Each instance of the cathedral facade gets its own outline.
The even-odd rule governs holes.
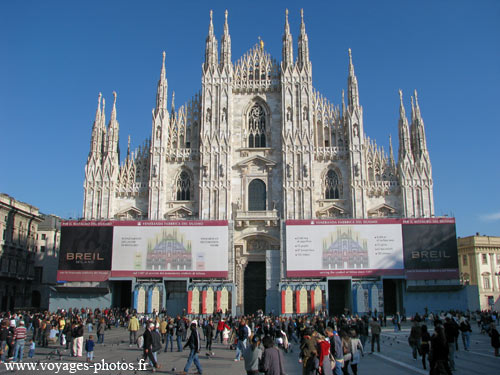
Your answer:
[[[335,105],[314,88],[308,38],[302,13],[298,43],[294,45],[286,14],[282,44],[281,62],[273,59],[260,42],[237,60],[233,60],[227,12],[220,44],[215,35],[211,13],[201,80],[201,90],[186,104],[176,109],[173,96],[168,104],[167,75],[164,53],[152,117],[151,136],[135,151],[130,151],[130,138],[126,157],[121,161],[118,143],[117,97],[115,92],[110,119],[106,125],[104,100],[100,95],[92,130],[90,151],[85,168],[83,216],[85,220],[228,220],[230,229],[229,279],[239,289],[234,302],[243,312],[245,303],[245,271],[249,264],[266,261],[271,251],[283,253],[284,221],[313,219],[426,218],[434,216],[432,168],[426,144],[425,131],[416,91],[411,101],[411,113],[408,121],[400,90],[399,149],[396,161],[391,144],[388,154],[366,135],[356,74],[350,49],[348,54],[347,91],[339,105]],[[277,281],[284,280],[283,264]]]

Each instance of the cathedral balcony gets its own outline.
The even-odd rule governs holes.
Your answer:
[[[317,147],[315,150],[316,159],[319,160],[334,160],[342,158],[347,155],[347,148],[343,147]]]
[[[199,151],[195,149],[191,148],[177,148],[173,149],[168,149],[166,152],[166,160],[172,162],[183,162],[187,161],[198,160],[199,156]]]
[[[369,197],[376,197],[385,196],[391,194],[397,194],[399,191],[399,181],[368,181],[366,186],[367,192]]]
[[[273,210],[259,211],[250,211],[236,210],[235,221],[237,227],[243,227],[257,224],[262,223],[266,226],[277,226],[279,223],[279,217],[277,209],[271,209]]]

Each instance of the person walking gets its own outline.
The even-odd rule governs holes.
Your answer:
[[[35,350],[36,346],[35,342],[32,338],[29,342],[29,349],[28,358],[32,359],[33,358],[35,354]]]
[[[470,338],[472,330],[468,320],[464,317],[461,317],[460,321],[459,330],[460,330],[465,351],[468,351],[470,348]]]
[[[318,354],[316,349],[314,349],[311,353],[310,357],[304,369],[303,375],[316,375],[320,374],[320,363],[318,358]]]
[[[84,334],[83,324],[79,320],[75,325],[74,329],[73,330],[73,356],[76,357],[82,357],[83,355],[83,332]]]
[[[421,340],[421,327],[419,321],[414,319],[410,334],[408,340],[409,344],[412,349],[412,355],[415,361],[416,361],[418,356],[420,352]]]
[[[336,330],[331,327],[326,328],[326,332],[329,338],[330,344],[330,351],[332,355],[335,360],[335,366],[333,370],[333,375],[342,375],[342,369],[344,361],[343,356],[342,341]]]
[[[73,332],[75,324],[68,320],[66,323],[65,327],[64,334],[66,338],[66,343],[65,350],[70,350],[70,356],[74,356],[73,347]]]
[[[379,322],[378,322],[376,317],[373,317],[373,319],[370,323],[371,333],[371,353],[375,352],[374,351],[375,343],[377,344],[377,352],[380,352],[380,339],[381,327]]]
[[[161,340],[162,344],[165,344],[167,333],[167,329],[168,323],[166,318],[162,318],[162,319],[159,326],[159,332],[161,336]]]
[[[212,344],[215,328],[212,320],[211,317],[205,327],[205,333],[206,345],[207,355],[214,355],[213,351],[212,350]]]
[[[94,351],[95,343],[93,340],[93,335],[89,335],[89,338],[86,340],[85,345],[85,350],[87,354],[87,358],[86,361],[88,362],[92,362],[94,355]]]
[[[182,319],[178,316],[177,315],[176,330],[176,338],[178,350],[178,352],[182,352],[183,348],[182,343],[183,337],[185,333],[185,327],[183,319]]]
[[[420,347],[422,359],[423,368],[425,371],[426,367],[426,356],[429,355],[430,349],[430,340],[431,338],[426,325],[425,324],[421,326],[421,345]]]
[[[217,339],[219,336],[220,334],[220,342],[223,343],[223,338],[222,334],[224,329],[225,322],[223,318],[220,318],[217,325],[217,329],[214,340],[217,341]]]
[[[13,362],[22,362],[25,343],[27,333],[26,329],[24,325],[24,321],[20,320],[22,321],[19,321],[19,326],[15,328],[14,337],[13,337],[15,342],[14,347],[14,353]]]
[[[139,329],[139,322],[136,315],[134,314],[130,319],[128,324],[129,338],[129,346],[131,346],[135,344],[137,340],[137,332]]]
[[[449,345],[445,333],[444,327],[440,324],[435,326],[435,332],[431,339],[431,344],[429,357],[430,363],[430,374],[443,375],[452,375],[452,373],[449,364]]]
[[[188,373],[191,366],[194,362],[198,372],[198,374],[202,374],[202,368],[198,357],[201,347],[200,337],[198,332],[196,319],[191,322],[190,329],[191,333],[188,340],[183,348],[190,347],[190,353],[187,362],[181,375],[185,375]]]
[[[500,344],[500,336],[498,331],[494,322],[493,321],[490,325],[489,337],[490,335],[491,339],[491,345],[494,349],[494,354],[496,357],[500,356],[499,352]]]
[[[5,363],[7,357],[7,353],[8,349],[7,345],[9,338],[8,320],[3,320],[1,324],[0,331],[0,363]]]
[[[236,351],[236,356],[234,360],[234,361],[238,361],[241,359],[241,355],[242,351],[246,348],[247,340],[249,333],[247,328],[245,319],[242,318],[239,325],[237,329],[237,339],[238,339]]]
[[[321,374],[328,375],[332,375],[332,368],[330,360],[330,343],[326,340],[324,336],[318,334],[317,339],[317,350],[319,362],[319,366]],[[314,351],[313,351],[308,361],[314,361]]]
[[[449,363],[452,371],[456,371],[455,364],[456,340],[459,334],[458,327],[456,323],[452,318],[450,313],[446,317],[444,325],[445,336],[449,346]]]
[[[173,337],[175,328],[174,327],[173,320],[169,318],[168,323],[166,329],[167,330],[166,335],[166,342],[164,350],[164,352],[167,352],[168,350],[169,342],[170,344],[170,351],[173,352]]]
[[[151,329],[152,342],[152,346],[151,350],[154,358],[157,363],[158,361],[157,356],[158,352],[162,349],[161,336],[158,330],[156,325],[155,324],[152,330]],[[153,366],[155,364],[151,363],[152,367]]]
[[[311,329],[305,329],[303,333],[302,339],[301,341],[299,359],[302,363],[303,368],[302,371],[303,375],[307,374],[308,363],[312,356],[312,352],[316,352],[316,357],[318,353],[316,347],[315,342],[311,336]]]
[[[352,372],[353,372],[353,375],[357,375],[358,368],[358,364],[360,363],[361,356],[363,356],[364,355],[362,343],[355,330],[351,330],[350,335],[351,333],[351,350],[352,358],[350,363]]]
[[[262,351],[260,347],[260,338],[256,335],[252,337],[251,342],[243,352],[242,355],[244,359],[245,365],[245,369],[248,375],[259,375],[259,362],[262,357]]]
[[[97,328],[97,338],[98,336],[97,344],[103,344],[104,339],[104,335],[106,324],[104,319],[102,318],[101,318],[98,323]]]
[[[392,321],[394,328],[394,332],[397,332],[401,330],[400,326],[400,322],[401,320],[399,312],[395,312],[397,313],[393,315]]]
[[[155,369],[160,368],[160,366],[156,361],[153,354],[153,338],[151,332],[154,328],[155,327],[154,323],[150,323],[146,325],[148,326],[144,332],[143,337],[144,342],[143,343],[143,359],[149,359],[149,360],[152,364],[154,373]]]
[[[347,333],[346,331],[341,331],[340,338],[341,336],[343,355],[343,360],[344,358],[342,370],[343,375],[349,375],[349,365],[351,361],[352,357],[352,346],[351,339]]]
[[[260,371],[265,373],[267,375],[286,375],[284,367],[284,363],[283,354],[281,350],[277,349],[274,345],[273,339],[269,336],[265,336],[263,340],[263,345],[265,349],[262,358],[262,365]]]

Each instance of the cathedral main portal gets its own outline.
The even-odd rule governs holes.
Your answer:
[[[244,314],[254,314],[259,310],[266,311],[265,307],[266,297],[266,262],[249,262],[246,267],[244,273]]]

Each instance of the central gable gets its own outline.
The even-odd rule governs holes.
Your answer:
[[[235,92],[243,92],[258,89],[262,91],[278,91],[280,87],[280,69],[276,60],[272,58],[270,54],[263,49],[263,45],[257,44],[242,56],[235,64],[233,78],[234,85],[233,87]]]

